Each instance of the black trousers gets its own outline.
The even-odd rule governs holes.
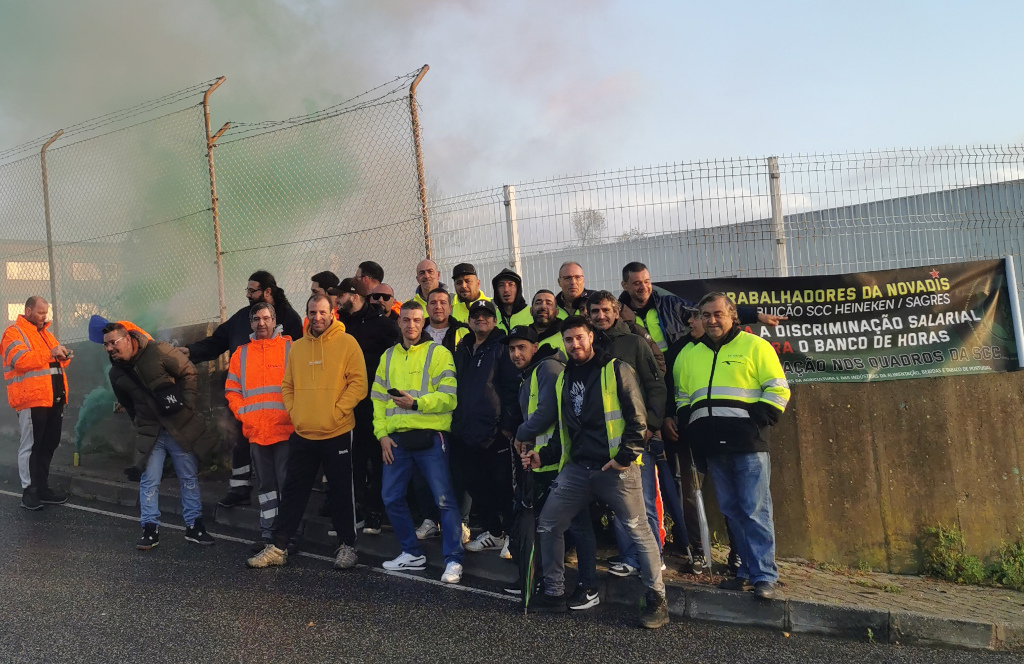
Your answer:
[[[473,447],[462,445],[452,445],[453,480],[456,496],[461,496],[464,490],[469,492],[483,529],[495,536],[501,535],[511,526],[513,501],[513,474],[515,470],[510,442],[499,434],[487,447]]]
[[[373,515],[379,517],[384,513],[384,507],[381,496],[383,461],[381,445],[373,433],[373,412],[371,399],[367,398],[360,402],[354,410],[355,426],[353,433],[353,479],[356,503],[363,509],[363,517]]]
[[[326,496],[330,516],[340,544],[355,545],[355,516],[352,473],[352,431],[333,438],[322,440],[306,439],[294,432],[288,441],[289,451],[285,483],[281,495],[281,503],[273,535],[273,542],[279,548],[286,548],[288,542],[295,537],[302,520],[314,484],[321,466],[331,489]]]
[[[229,492],[248,495],[251,489],[251,459],[250,444],[243,434],[241,422],[234,417],[229,409],[225,408],[223,412],[226,414],[226,441],[232,446],[231,453],[232,474],[229,483]]]
[[[60,442],[64,411],[65,407],[63,402],[50,407],[35,407],[19,412],[22,442],[19,448],[19,463],[23,484],[27,472],[30,486],[40,490],[48,488],[49,471],[53,456]]]

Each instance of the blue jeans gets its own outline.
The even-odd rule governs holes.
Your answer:
[[[647,519],[658,546],[660,553],[662,548],[656,503],[657,492],[656,483],[656,466],[655,461],[649,451],[645,450],[641,456],[642,465],[640,469],[644,503]],[[636,568],[640,567],[638,554],[636,545],[619,518],[617,514],[614,520],[614,531],[619,551],[624,563]]]
[[[770,458],[767,452],[708,456],[708,465],[715,487],[720,509],[731,525],[732,546],[736,548],[741,558],[741,564],[736,576],[749,579],[753,583],[764,581],[774,583],[779,579],[775,559],[775,541],[772,504],[770,489]]]
[[[432,447],[424,450],[410,451],[401,448],[402,433],[391,433],[390,438],[398,445],[392,449],[394,459],[391,464],[384,464],[382,475],[382,498],[386,512],[404,552],[418,556],[424,554],[415,534],[415,528],[406,498],[408,487],[414,466],[418,467],[429,485],[440,514],[442,534],[442,549],[446,562],[462,562],[464,553],[462,543],[462,518],[452,485],[448,459],[448,442],[446,433],[435,434]]]
[[[165,456],[170,455],[172,464],[179,479],[183,511],[183,519],[187,527],[193,527],[195,520],[202,517],[202,508],[197,476],[197,462],[195,456],[183,450],[173,438],[165,431],[161,429],[140,480],[140,492],[141,524],[160,524],[159,498],[159,485],[162,478]]]

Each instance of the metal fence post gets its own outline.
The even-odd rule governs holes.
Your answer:
[[[427,195],[421,145],[421,136],[417,105],[415,94],[417,86],[429,69],[429,65],[425,64],[410,86],[409,101],[413,133],[415,158],[416,162],[421,214],[423,224],[425,259],[432,259],[432,250],[427,203]]]
[[[778,276],[784,277],[788,276],[788,265],[784,219],[782,208],[779,165],[777,157],[773,156],[767,159],[769,174],[772,218],[773,226],[774,252],[775,262]]]
[[[505,213],[508,235],[509,257],[509,267],[514,270],[518,275],[522,276],[520,246],[516,210],[515,193],[515,189],[514,185],[503,185],[503,192]]]
[[[215,135],[211,137],[209,101],[210,94],[226,80],[223,76],[217,79],[204,94],[203,101],[204,119],[207,144],[207,153],[209,169],[215,252],[215,257],[218,285],[219,309],[219,318],[222,323],[226,321],[226,302],[219,218],[218,199],[216,187],[213,152],[213,148],[216,140],[226,130],[230,123],[225,124]]]
[[[40,153],[45,220],[46,237],[48,256],[48,265],[50,285],[50,304],[53,315],[51,325],[54,338],[59,336],[59,328],[57,314],[57,305],[56,284],[57,274],[54,255],[48,187],[48,179],[45,154],[48,147],[52,144],[63,134],[63,130],[59,130],[43,145]]]

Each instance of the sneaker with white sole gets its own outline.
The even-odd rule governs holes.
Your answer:
[[[609,574],[620,577],[639,576],[639,569],[629,564],[620,562],[616,564],[611,565],[608,570]]]
[[[594,589],[585,588],[583,584],[579,584],[573,594],[568,598],[567,603],[568,608],[572,610],[586,610],[597,606],[600,602],[599,592]]]
[[[424,540],[430,538],[437,537],[440,533],[437,523],[430,519],[424,519],[418,528],[416,528],[415,535],[418,540]]]
[[[248,559],[247,564],[249,568],[264,568],[274,566],[282,566],[286,564],[288,555],[287,551],[277,548],[275,545],[271,544],[266,547],[258,554]]]
[[[445,570],[441,578],[442,582],[450,584],[457,584],[461,581],[463,570],[462,564],[452,561],[447,563]]]
[[[501,550],[505,545],[505,538],[493,535],[488,531],[484,531],[473,540],[465,544],[465,550],[473,552],[479,552],[487,550]]]
[[[354,547],[346,544],[341,544],[337,550],[334,565],[334,569],[349,569],[355,567],[358,561],[357,553]]]
[[[426,559],[424,555],[416,555],[406,552],[402,552],[399,556],[392,560],[386,561],[382,563],[382,567],[387,570],[402,570],[421,571],[425,569],[426,563]]]
[[[503,559],[510,560],[512,559],[512,556],[509,547],[510,538],[507,536],[505,536],[503,545],[499,554],[499,557]]]
[[[471,541],[471,535],[469,527],[466,523],[462,523],[462,544],[464,545]]]

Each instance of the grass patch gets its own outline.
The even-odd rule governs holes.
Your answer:
[[[923,572],[928,575],[958,584],[981,585],[987,580],[988,574],[978,556],[968,555],[963,534],[957,527],[939,526],[927,528],[922,542],[923,564]]]
[[[999,559],[992,569],[993,580],[1008,588],[1024,592],[1024,541],[1018,540],[1017,542],[1001,547]]]

